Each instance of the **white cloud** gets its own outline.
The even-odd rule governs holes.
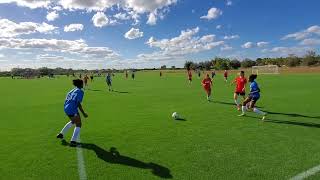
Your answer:
[[[226,51],[231,50],[234,48],[228,45],[225,45],[219,49],[222,51]]]
[[[58,27],[53,26],[46,23],[40,23],[42,24],[31,22],[24,22],[16,23],[7,19],[0,19],[0,37],[14,37],[26,34],[39,33],[45,33],[43,34],[53,33]]]
[[[219,9],[214,7],[210,9],[209,8],[207,15],[199,17],[202,19],[205,19],[210,20],[218,18],[221,14],[222,16],[222,11]]]
[[[133,39],[137,39],[138,38],[143,37],[143,32],[139,32],[141,31],[138,29],[132,28],[127,32],[125,33],[124,37],[131,40]]]
[[[258,42],[257,45],[257,46],[261,48],[266,46],[270,43],[268,42],[260,41],[262,42]]]
[[[168,39],[164,39],[158,40],[152,37],[145,43],[151,47],[159,50],[149,54],[142,54],[138,55],[139,62],[144,60],[149,61],[171,61],[179,59],[184,59],[183,57],[188,54],[192,54],[213,49],[214,48],[223,45],[225,41],[215,41],[215,35],[211,34],[200,37],[195,35],[200,31],[199,27],[193,29],[189,29],[182,31],[179,36]]]
[[[46,17],[48,21],[53,21],[58,18],[59,18],[59,14],[55,11],[51,11],[53,12],[48,12],[47,16]]]
[[[156,13],[150,13],[148,17],[148,19],[147,24],[151,25],[155,25],[157,21]]]
[[[57,11],[62,11],[62,7],[60,6],[56,6],[51,9]]]
[[[129,20],[130,19],[130,15],[129,17],[126,13],[122,13],[120,12],[116,14],[115,13],[114,18],[121,20]]]
[[[46,60],[53,61],[62,60],[65,58],[62,56],[60,56],[48,54],[40,54],[36,56],[36,59],[41,60]]]
[[[300,40],[304,39],[313,35],[320,35],[320,26],[319,26],[316,25],[312,26],[306,29],[295,33],[289,34],[281,38],[281,40],[285,40],[290,39]]]
[[[222,27],[222,25],[218,25],[217,24],[216,29],[221,29]]]
[[[102,28],[100,27],[102,27],[106,26],[110,24],[110,22],[107,16],[102,12],[97,12],[92,18],[92,19],[94,26]]]
[[[5,57],[4,54],[0,54],[0,58],[4,58]]]
[[[306,53],[306,51],[311,50],[312,50],[311,48],[307,47],[297,47],[293,46],[295,47],[275,47],[269,50],[264,50],[265,53],[275,53],[279,56],[287,56],[289,54],[302,55]]]
[[[233,4],[231,0],[227,0],[226,4],[227,6],[231,6]]]
[[[224,39],[227,40],[235,39],[239,39],[241,37],[238,35],[232,35],[228,36],[224,36]]]
[[[82,31],[84,27],[82,24],[71,24],[64,27],[64,29],[65,32],[71,32],[78,31]]]
[[[250,42],[246,42],[246,43],[241,46],[241,47],[246,49],[253,48],[254,47],[254,43]]]
[[[119,58],[119,55],[115,52],[107,47],[91,47],[86,44],[84,40],[74,40],[76,41],[68,40],[46,39],[30,39],[8,38],[0,38],[0,48],[27,50],[31,50],[33,49],[45,51],[49,52],[50,51],[64,53],[77,54],[85,56],[83,57],[104,58],[111,59],[115,58]]]
[[[0,4],[3,3],[15,3],[19,6],[27,7],[32,9],[37,8],[47,8],[48,6],[51,2],[51,0],[1,0],[0,3]]]
[[[320,45],[320,39],[310,38],[306,39],[305,39],[299,43],[300,45],[311,46]]]

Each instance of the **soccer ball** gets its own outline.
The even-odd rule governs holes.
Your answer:
[[[175,112],[172,114],[172,118],[175,119],[175,120],[179,118],[179,116],[177,112]]]

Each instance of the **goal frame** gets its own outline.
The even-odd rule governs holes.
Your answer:
[[[263,66],[252,66],[252,74],[258,74],[256,75],[261,74],[279,74],[279,67],[276,65],[265,65]],[[271,69],[273,68],[274,69],[272,73],[272,70],[269,72],[265,69]]]

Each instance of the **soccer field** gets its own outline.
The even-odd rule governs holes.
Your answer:
[[[111,179],[132,179],[143,180],[170,178],[179,180],[216,179],[289,179],[320,164],[320,115],[319,106],[320,74],[296,74],[262,75],[257,78],[261,91],[261,98],[256,105],[268,113],[267,121],[262,122],[257,114],[251,113],[244,117],[239,117],[233,101],[234,86],[224,83],[221,73],[214,80],[212,102],[207,102],[205,94],[198,78],[194,76],[192,85],[188,85],[185,73],[165,73],[161,79],[158,72],[136,72],[136,80],[125,79],[123,74],[116,74],[113,80],[114,92],[108,92],[103,77],[95,78],[95,82],[90,84],[90,90],[85,90],[83,106],[89,115],[88,119],[83,119],[83,127],[81,131],[81,147],[73,148],[57,139],[56,135],[68,120],[62,109],[66,94],[72,87],[71,78],[66,77],[35,79],[31,80],[0,78],[0,92],[1,96],[0,113],[1,124],[0,133],[0,179]],[[176,111],[186,120],[173,120],[170,115]],[[320,173],[316,173],[308,179],[320,179]],[[70,129],[66,137],[68,143],[73,130]],[[114,156],[112,152],[120,152],[120,156]],[[232,73],[231,80],[236,76]]]

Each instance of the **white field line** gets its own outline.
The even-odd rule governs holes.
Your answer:
[[[76,148],[77,149],[77,153],[78,167],[79,179],[82,180],[87,180],[87,177],[85,167],[84,159],[82,151],[81,145],[82,144],[78,144]],[[80,138],[80,134],[78,138],[79,142],[79,143],[81,142]]]
[[[320,165],[316,166],[299,174],[291,178],[290,180],[302,180],[315,174],[319,172],[320,172]]]

